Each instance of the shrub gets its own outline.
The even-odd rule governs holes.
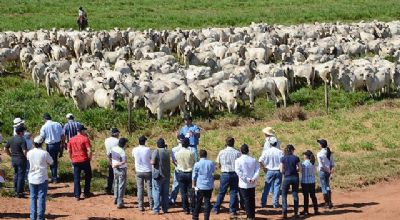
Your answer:
[[[374,151],[375,149],[375,147],[373,143],[369,142],[363,142],[359,144],[360,149],[368,151]]]
[[[291,106],[286,108],[282,108],[278,110],[277,111],[277,116],[281,121],[288,122],[296,120],[305,120],[307,119],[307,115],[303,108],[298,104],[293,105],[295,106]]]

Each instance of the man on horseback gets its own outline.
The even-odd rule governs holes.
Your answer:
[[[79,7],[78,16],[77,25],[78,23],[79,29],[80,31],[87,27],[88,23],[87,15],[85,11],[84,12],[83,7]]]

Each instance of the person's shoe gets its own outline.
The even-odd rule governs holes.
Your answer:
[[[234,218],[238,216],[236,212],[231,212],[230,215],[231,218]]]
[[[274,206],[273,204],[273,208],[278,209],[276,208],[280,208],[280,205],[279,204],[275,204]]]
[[[80,200],[80,197],[75,197],[75,200],[78,201]]]
[[[282,217],[283,219],[287,219],[287,213],[282,213]]]
[[[304,211],[299,213],[301,214],[300,215],[306,216],[310,214],[309,213]]]
[[[94,196],[94,194],[92,193],[87,193],[86,195],[85,193],[83,197],[85,198],[89,198]]]
[[[214,214],[219,214],[218,210],[214,208],[210,211]]]
[[[314,212],[314,215],[320,215],[321,214],[318,210]]]
[[[261,208],[266,208],[267,207],[266,204],[261,204],[261,206],[260,204]]]
[[[300,217],[299,216],[296,212],[294,215],[295,220],[296,219]]]
[[[139,211],[144,212],[145,211],[144,207],[140,207],[139,210]]]
[[[155,211],[152,211],[152,215],[160,215],[160,213]]]
[[[16,196],[18,198],[25,198],[25,195],[22,193],[17,193]]]
[[[117,205],[117,209],[120,209],[125,208],[125,207],[122,203],[121,205]]]
[[[186,210],[185,212],[188,216],[189,215],[191,214],[190,210]]]

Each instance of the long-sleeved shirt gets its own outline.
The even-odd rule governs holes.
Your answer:
[[[204,158],[200,158],[199,162],[195,163],[192,173],[192,180],[196,181],[196,187],[200,189],[201,190],[210,190],[214,188],[214,178],[213,174],[215,171],[215,166],[213,162]]]
[[[279,171],[279,167],[281,162],[281,158],[284,156],[283,152],[279,149],[275,147],[272,147],[262,153],[261,157],[259,158],[259,162],[261,162],[265,167],[269,171]]]
[[[329,171],[335,166],[334,159],[332,153],[330,159],[327,158],[327,150],[326,148],[322,148],[321,151],[319,151],[317,155],[318,163],[318,171]]]
[[[250,183],[250,180],[257,180],[259,176],[259,164],[256,160],[256,159],[250,156],[246,155],[242,155],[242,156],[235,160],[235,171],[239,178],[239,188],[244,188],[246,189],[251,188],[255,188],[256,186],[256,182]]]
[[[40,136],[45,139],[45,143],[48,144],[54,144],[60,142],[63,134],[63,129],[60,123],[52,121],[53,120],[47,120],[45,124],[41,127],[40,132]]]

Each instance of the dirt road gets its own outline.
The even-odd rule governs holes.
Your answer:
[[[170,213],[157,216],[152,215],[150,210],[147,209],[143,214],[136,209],[136,197],[128,196],[125,198],[127,208],[119,210],[114,207],[112,196],[97,193],[94,197],[79,201],[76,201],[72,195],[72,190],[73,184],[69,183],[60,183],[56,185],[51,184],[49,194],[52,198],[47,203],[46,215],[48,219],[72,219],[76,220],[83,219],[144,219],[148,220],[157,219],[175,220],[184,219],[191,219],[191,216],[185,215],[178,206],[170,209]],[[361,219],[366,220],[373,219],[396,220],[400,219],[400,198],[398,194],[400,189],[400,179],[389,182],[382,183],[352,192],[334,192],[333,196],[333,200],[335,208],[331,210],[319,209],[324,215],[316,216],[311,216],[306,219],[333,219],[348,220]],[[29,199],[0,198],[0,219],[24,219],[29,218]],[[280,209],[273,209],[269,207],[265,209],[257,208],[257,219],[281,219]],[[211,219],[230,219],[226,208],[220,215],[211,215]],[[238,219],[245,219],[245,213],[241,211]],[[319,193],[318,202],[322,202],[321,194]],[[300,204],[302,204],[303,197],[300,194]],[[292,199],[290,195],[288,200],[291,205]],[[255,203],[259,205],[259,197]],[[290,211],[289,218],[294,214]],[[223,205],[227,207],[228,203]]]

